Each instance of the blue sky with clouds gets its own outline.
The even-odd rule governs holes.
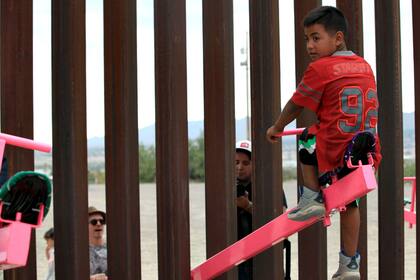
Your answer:
[[[51,0],[36,0],[34,4],[34,117],[35,139],[46,142],[51,144]],[[104,135],[103,58],[103,0],[86,0],[86,48],[87,94],[87,118],[88,138]],[[137,34],[138,44],[138,116],[140,129],[155,122],[154,97],[154,61],[153,0],[137,0],[138,30]],[[186,0],[187,30],[187,56],[188,116],[189,120],[203,120],[203,95],[202,34],[202,0]],[[248,0],[233,0],[234,6],[234,32],[235,92],[236,114],[237,118],[243,118],[247,115],[246,96],[246,70],[240,63],[247,58],[240,50],[246,46],[248,27]],[[293,20],[293,0],[283,0],[278,2],[280,7],[280,50],[282,106],[289,99],[295,87],[294,46]],[[406,32],[401,32],[402,54],[403,112],[410,112],[414,110],[413,54],[412,47],[411,1],[401,1],[401,28]],[[365,58],[375,69],[374,0],[363,1]],[[335,0],[324,1],[323,5],[335,5]]]

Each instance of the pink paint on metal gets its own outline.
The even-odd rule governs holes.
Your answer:
[[[0,223],[12,224],[13,223],[20,223],[22,214],[19,212],[16,213],[16,215],[15,220],[11,220],[2,218],[1,213],[2,215],[3,203],[4,202],[0,202]],[[40,206],[38,210],[37,224],[27,224],[32,228],[36,228],[41,227],[44,214],[44,210],[45,206],[44,204],[40,204]]]
[[[411,211],[407,209],[404,209],[404,220],[409,223],[409,228],[412,228],[416,223],[416,213]]]
[[[408,209],[404,207],[404,220],[408,222],[409,224],[409,228],[412,228],[416,223],[416,214],[415,210],[416,200],[416,177],[404,177],[404,181],[406,182],[410,182],[411,190],[410,208]]]
[[[26,265],[30,242],[31,231],[32,229],[30,225],[23,223],[18,222],[14,222],[4,227],[0,228],[0,269],[8,269],[22,266]]]
[[[49,152],[51,151],[51,147],[50,145],[38,142],[28,139],[3,133],[0,133],[0,139],[4,140],[7,144],[24,148],[34,150],[45,152]]]
[[[26,265],[29,249],[32,228],[36,228],[41,226],[44,210],[44,205],[41,205],[39,210],[37,223],[36,225],[24,223],[21,222],[21,213],[17,211],[15,220],[10,220],[1,218],[3,204],[1,201],[0,206],[0,269],[10,269]],[[36,150],[44,152],[51,152],[51,146],[28,139],[7,134],[0,133],[0,168],[1,168],[5,145],[7,144],[33,150]]]
[[[314,218],[304,222],[298,222],[292,221],[287,218],[287,214],[290,210],[271,221],[255,231],[251,234],[242,239],[210,258],[208,260],[191,271],[191,279],[201,280],[204,279],[211,279],[221,274],[236,265],[274,245],[296,232],[308,227],[318,221],[318,219]]]
[[[314,218],[304,222],[296,222],[288,219],[286,212],[255,231],[249,235],[223,250],[192,270],[191,273],[191,279],[199,280],[206,279],[211,279],[227,271],[234,266],[254,256],[277,243],[280,242],[289,236],[310,226],[319,220]],[[373,169],[371,165],[362,165],[357,167],[352,173],[337,181],[324,190],[325,203],[328,215],[324,224],[329,225],[329,216],[333,210],[343,210],[347,204],[360,197],[377,188],[377,184]]]
[[[371,165],[363,165],[356,168],[353,172],[339,180],[335,183],[328,187],[323,190],[325,198],[325,204],[327,213],[331,212],[332,210],[336,209],[338,210],[354,200],[363,196],[369,192],[377,188],[377,184],[373,169]]]
[[[37,228],[41,226],[43,214],[44,214],[44,205],[41,204],[38,215],[38,220],[36,225],[24,223],[20,221],[21,217],[21,213],[17,211],[15,220],[10,220],[1,218],[3,203],[0,203],[0,221],[3,225],[0,229],[0,269],[9,269],[24,266],[26,265],[30,245],[30,241],[32,228]]]
[[[289,130],[283,131],[283,132],[276,135],[278,137],[286,136],[291,135],[299,135],[303,133],[301,132],[303,132],[305,128],[298,128],[296,129]]]
[[[0,138],[0,169],[1,169],[3,157],[4,155],[4,151],[6,143],[6,141]]]

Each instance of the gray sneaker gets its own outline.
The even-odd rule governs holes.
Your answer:
[[[325,208],[322,193],[313,191],[309,188],[303,187],[303,192],[299,200],[299,202],[296,208],[289,212],[288,217],[290,220],[297,221],[305,221],[313,217],[321,217],[325,215]]]
[[[339,267],[336,273],[332,276],[332,280],[359,280],[360,278],[360,274],[359,270],[360,264],[360,254],[357,253],[354,257],[349,257],[345,256],[341,251],[339,254]]]

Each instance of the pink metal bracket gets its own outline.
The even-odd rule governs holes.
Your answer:
[[[7,144],[27,149],[36,150],[43,152],[50,152],[51,150],[51,146],[47,144],[42,143],[29,139],[12,135],[3,133],[0,133],[0,139],[4,140]]]
[[[411,183],[411,184],[407,186],[411,186],[411,200],[410,207],[408,210],[405,206],[404,209],[404,220],[408,222],[409,224],[409,228],[412,228],[414,224],[415,226],[416,224],[416,214],[415,210],[416,200],[416,177],[404,177],[404,181],[407,182]]]
[[[49,152],[51,151],[51,147],[50,145],[38,142],[28,139],[3,133],[0,133],[0,167],[2,166],[1,165],[4,153],[5,145],[7,144],[20,147],[23,148],[45,152]]]

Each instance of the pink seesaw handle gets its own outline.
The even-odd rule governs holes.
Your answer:
[[[7,144],[24,148],[29,149],[45,152],[50,152],[51,150],[51,146],[47,144],[41,143],[28,139],[3,133],[0,133],[0,139],[4,140]]]
[[[294,135],[299,135],[303,133],[301,132],[303,132],[305,128],[298,128],[296,129],[289,130],[283,131],[283,132],[276,135],[276,137],[280,137],[279,138],[283,136]]]

